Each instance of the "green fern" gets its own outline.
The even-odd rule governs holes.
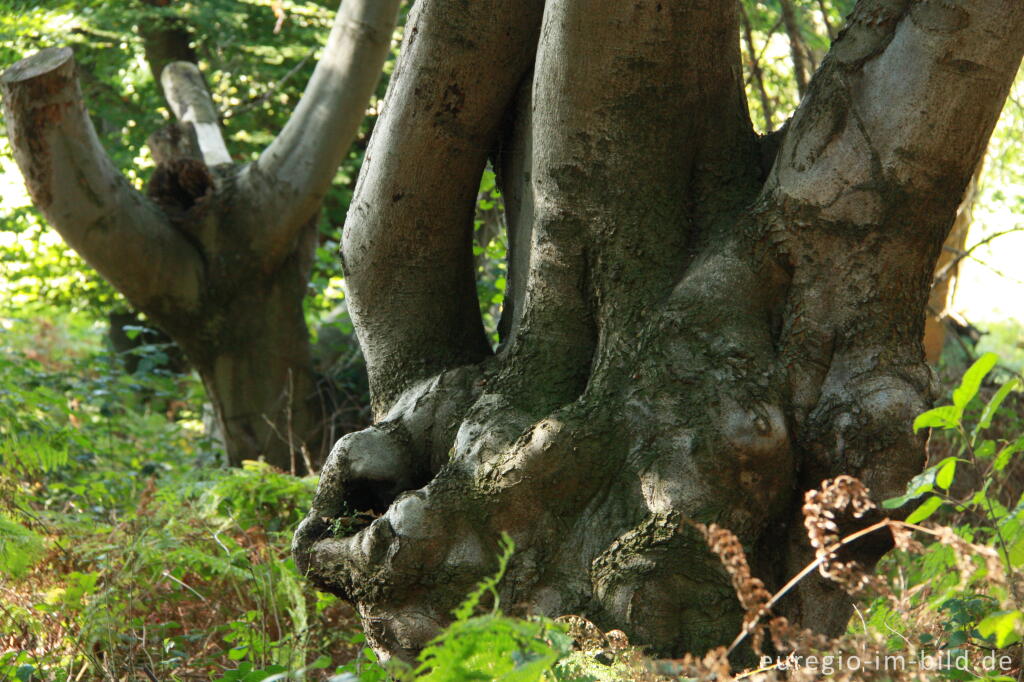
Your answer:
[[[14,521],[0,514],[0,574],[5,574],[13,578],[20,578],[42,557],[46,550],[46,541],[42,536]]]
[[[447,629],[421,652],[414,679],[435,682],[474,680],[500,680],[508,682],[536,682],[550,674],[554,665],[571,651],[571,641],[562,627],[545,618],[517,619],[507,617],[501,612],[497,586],[503,578],[514,549],[514,541],[504,532],[500,542],[499,567],[495,574],[484,579],[453,613],[456,619]],[[484,596],[490,592],[495,603],[490,612],[479,616],[474,615]]]
[[[60,433],[32,433],[6,437],[0,440],[0,461],[9,468],[19,470],[31,475],[50,472],[68,464],[68,448],[67,439]]]

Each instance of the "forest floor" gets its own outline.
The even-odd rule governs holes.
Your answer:
[[[317,478],[297,478],[256,461],[235,470],[222,465],[222,453],[203,428],[204,396],[197,378],[161,370],[166,348],[139,346],[139,370],[128,375],[121,359],[105,347],[103,328],[87,316],[51,312],[0,321],[0,680],[151,680],[387,679],[366,646],[352,607],[307,585],[289,555],[290,535],[310,504]],[[920,516],[943,523],[883,560],[881,589],[859,598],[856,616],[845,638],[803,642],[810,652],[895,652],[909,657],[964,656],[970,671],[940,666],[919,679],[1020,679],[1024,614],[1018,581],[1024,560],[1024,510],[1020,484],[1024,426],[1019,393],[1011,393],[1018,366],[995,367],[943,437],[933,437],[927,473],[909,489]],[[722,652],[676,661],[651,661],[616,633],[601,633],[583,620],[516,620],[480,606],[490,589],[485,584],[441,643],[423,658],[418,671],[391,668],[397,679],[652,679],[730,678]],[[774,663],[735,679],[774,679],[782,674]],[[965,365],[952,363],[945,375],[948,397]],[[984,655],[1005,656],[1005,661],[986,673]],[[862,672],[837,669],[837,679],[867,679]],[[807,670],[789,672],[789,679],[814,679]],[[985,408],[993,405],[991,424],[985,427]]]

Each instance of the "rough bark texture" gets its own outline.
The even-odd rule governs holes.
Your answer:
[[[153,135],[150,142],[158,164],[144,195],[130,186],[111,164],[99,142],[82,101],[71,49],[47,49],[10,67],[0,79],[11,143],[35,204],[70,245],[181,346],[204,381],[224,437],[230,463],[261,457],[285,470],[302,471],[320,462],[334,439],[332,393],[314,371],[302,306],[315,246],[315,217],[336,169],[355,134],[387,55],[399,0],[347,0],[339,11],[325,52],[293,118],[256,163],[234,167],[218,128],[216,112],[195,65],[177,61],[162,71],[165,94],[180,121]]]
[[[493,0],[462,3],[420,0],[407,28],[409,38],[374,135],[345,230],[344,254],[353,316],[366,349],[378,423],[340,440],[328,460],[313,507],[294,539],[296,561],[317,585],[357,602],[372,646],[385,655],[411,656],[447,622],[451,609],[492,566],[498,533],[507,530],[518,546],[503,586],[503,601],[547,614],[581,613],[663,653],[698,651],[731,640],[743,617],[725,574],[682,518],[718,523],[738,532],[761,575],[777,584],[801,567],[810,553],[797,518],[802,492],[841,472],[860,476],[880,500],[896,493],[923,464],[923,438],[911,433],[911,419],[932,400],[932,378],[920,345],[930,273],[1024,51],[1024,6],[1015,0],[950,3],[925,0],[861,0],[781,139],[760,140],[753,134],[742,93],[735,4],[550,0]],[[473,193],[490,151],[509,207],[509,285],[503,343],[492,357],[481,338],[468,268]],[[842,594],[809,580],[785,606],[802,623],[835,633],[849,614]],[[334,520],[369,506],[382,514],[366,528],[339,532]],[[858,555],[871,562],[886,546],[866,543]]]

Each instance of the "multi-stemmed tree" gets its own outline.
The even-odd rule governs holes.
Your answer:
[[[9,139],[35,205],[73,248],[180,345],[203,380],[217,416],[232,464],[261,456],[284,469],[301,470],[322,457],[331,441],[331,394],[317,383],[302,306],[317,238],[315,223],[322,199],[358,128],[388,52],[400,0],[346,0],[338,13],[324,53],[299,104],[285,127],[254,163],[234,164],[220,133],[216,113],[194,64],[174,61],[160,70],[163,91],[179,121],[149,138],[157,166],[145,194],[132,187],[112,165],[99,142],[81,95],[71,49],[46,49],[8,68],[1,80]],[[154,70],[173,57],[170,52],[153,61]],[[147,39],[159,33],[150,26]]]
[[[372,644],[384,653],[408,656],[439,631],[453,606],[492,565],[498,533],[508,531],[519,546],[502,587],[506,602],[551,615],[580,612],[662,652],[698,651],[733,638],[743,616],[726,576],[684,519],[718,523],[739,534],[758,573],[779,584],[811,556],[797,513],[805,491],[838,474],[856,474],[880,500],[896,494],[923,463],[923,442],[910,423],[933,400],[933,379],[920,347],[933,264],[1024,54],[1024,5],[1017,0],[860,0],[813,78],[799,109],[783,129],[765,138],[754,135],[744,99],[736,3],[659,0],[419,0],[406,28],[406,42],[369,149],[344,232],[343,254],[351,310],[368,364],[377,424],[340,440],[328,461],[312,511],[295,537],[295,557],[317,584],[357,602]],[[473,285],[471,225],[476,188],[489,158],[498,172],[510,232],[502,345],[493,353],[482,331]],[[784,609],[806,625],[835,632],[849,616],[843,594],[822,581],[804,581]],[[358,532],[336,520],[369,506],[381,515]],[[887,545],[881,540],[856,546],[855,555],[870,563]]]

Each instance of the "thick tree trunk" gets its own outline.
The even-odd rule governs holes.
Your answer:
[[[299,472],[320,464],[332,439],[333,397],[314,372],[303,308],[316,237],[315,220],[322,199],[357,129],[387,54],[400,0],[347,0],[338,13],[326,50],[293,117],[256,163],[234,167],[218,126],[216,112],[195,64],[175,61],[161,71],[165,96],[180,121],[151,137],[150,144],[158,165],[143,197],[114,169],[98,141],[81,98],[71,49],[47,49],[10,67],[0,79],[11,142],[34,202],[70,245],[181,346],[205,383],[224,436],[230,463],[262,457],[282,469]]]
[[[310,342],[302,307],[316,235],[314,225],[310,223],[300,236],[300,242],[286,261],[268,273],[251,266],[262,262],[257,253],[246,253],[233,238],[225,242],[226,252],[209,254],[207,265],[208,283],[200,313],[162,321],[173,337],[178,339],[203,381],[223,435],[229,463],[261,458],[287,471],[298,472],[318,469],[333,438],[333,396],[330,385],[314,372]],[[219,221],[221,236],[228,237],[230,220]]]
[[[725,573],[684,519],[715,523],[734,529],[749,550],[756,571],[776,585],[801,567],[811,552],[797,517],[803,491],[843,472],[860,476],[879,500],[894,495],[923,464],[923,437],[913,435],[911,421],[933,398],[920,341],[931,273],[941,245],[1024,51],[1024,7],[1014,0],[984,0],[966,5],[904,0],[862,0],[808,89],[766,174],[743,100],[736,9],[733,3],[483,0],[466,5],[426,0],[416,3],[402,57],[373,137],[344,233],[351,310],[368,360],[378,424],[340,440],[328,460],[311,512],[294,537],[295,559],[317,585],[357,602],[371,643],[383,654],[410,657],[444,626],[451,609],[494,564],[495,539],[506,530],[518,544],[503,587],[503,601],[550,615],[581,613],[663,653],[702,650],[732,640],[743,616]],[[495,356],[482,343],[470,276],[472,198],[490,149],[507,199],[510,249],[507,332]],[[834,632],[846,623],[846,599],[823,582],[808,581],[784,608],[806,625]],[[369,506],[382,515],[358,532],[338,532],[333,520]],[[862,543],[857,554],[870,563],[886,546]]]

